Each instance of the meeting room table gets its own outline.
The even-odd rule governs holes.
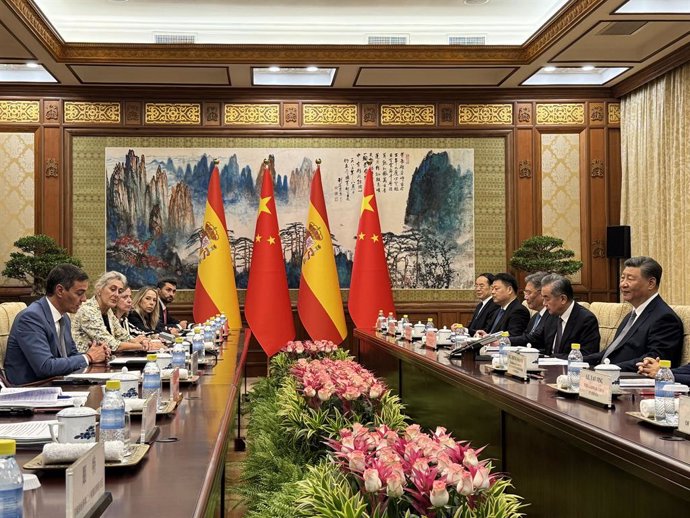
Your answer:
[[[247,349],[246,344],[248,334],[243,331],[231,331],[226,341],[221,347],[217,362],[211,360],[208,366],[200,370],[197,384],[180,384],[182,398],[172,415],[157,416],[156,423],[160,430],[146,455],[136,466],[106,468],[105,489],[112,494],[113,500],[102,515],[108,517],[127,517],[140,516],[178,518],[224,517],[225,460],[228,447],[232,448],[235,428],[238,416],[238,404]],[[65,470],[21,471],[38,475],[42,487],[25,495],[25,518],[41,518],[65,516]],[[63,386],[63,390],[91,391],[86,405],[97,406],[103,392],[100,386]],[[41,449],[18,449],[16,457],[20,467],[37,456]],[[55,413],[37,412],[27,419],[36,420],[55,420]],[[141,418],[132,417],[132,442],[139,437]],[[102,364],[89,367],[89,372],[105,372],[109,369]],[[27,417],[3,418],[3,422],[26,421]],[[168,399],[169,384],[163,383],[163,398]]]
[[[653,397],[653,389],[624,389],[622,394],[613,400],[613,410],[558,393],[550,384],[555,384],[557,376],[566,372],[566,366],[548,366],[525,382],[493,371],[489,361],[479,361],[475,354],[469,352],[456,359],[449,358],[448,349],[434,350],[370,330],[356,329],[353,353],[363,365],[384,379],[400,396],[408,414],[425,428],[446,427],[459,440],[470,440],[474,447],[486,446],[481,456],[491,458],[495,467],[512,478],[516,493],[524,497],[529,506],[525,510],[527,516],[548,518],[686,516],[690,507],[690,442],[668,430],[642,422],[625,413],[638,410],[641,398]]]

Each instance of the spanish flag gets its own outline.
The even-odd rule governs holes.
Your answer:
[[[271,172],[268,167],[268,161],[265,161],[257,220],[245,304],[245,316],[252,333],[268,356],[273,356],[289,341],[294,339],[295,335],[294,323],[288,289],[286,270],[279,231]]]
[[[392,294],[391,284],[385,256],[378,209],[376,201],[372,170],[370,166],[366,175],[354,256],[348,303],[349,313],[356,327],[363,328],[372,328],[376,323],[378,312],[381,308],[387,314],[395,311]]]
[[[330,340],[339,345],[347,336],[347,331],[332,243],[320,172],[320,160],[317,160],[317,168],[311,183],[310,203],[306,227],[306,238],[303,256],[298,301],[298,314],[309,336],[315,340]]]
[[[238,329],[242,327],[230,245],[227,234],[227,229],[220,183],[220,176],[216,160],[209,182],[207,201],[204,220],[200,235],[199,261],[194,298],[193,314],[196,322],[205,322],[208,318],[221,313],[227,316],[229,329]]]

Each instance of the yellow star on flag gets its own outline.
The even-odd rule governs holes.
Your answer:
[[[365,233],[360,233],[358,237],[359,237],[360,240],[364,240],[365,238]]]
[[[258,234],[257,233],[255,240],[257,241],[255,242],[260,242],[262,240],[262,236]]]
[[[267,212],[265,213],[271,214],[271,213],[267,205],[270,200],[271,200],[271,196],[266,196],[268,197],[262,197],[260,200],[259,210],[259,214],[263,213],[261,212]]]
[[[373,194],[371,195],[363,196],[363,197],[361,205],[360,215],[366,210],[368,210],[374,212],[374,210],[370,203],[374,196]]]
[[[275,243],[275,238],[273,236],[269,236],[268,240],[269,244],[274,245]]]
[[[375,234],[373,234],[371,238],[374,242],[378,242],[379,238],[379,236]]]

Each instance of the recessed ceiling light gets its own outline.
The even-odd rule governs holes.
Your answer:
[[[12,63],[8,64],[0,64],[0,82],[4,82],[27,83],[32,82],[54,83],[58,81],[42,66],[36,63],[31,63],[21,64]]]
[[[648,14],[690,14],[690,5],[687,0],[627,0],[624,4],[615,11],[615,14],[637,14],[641,13]]]
[[[542,69],[546,72],[554,72],[556,69],[556,67],[554,66],[547,66]]]
[[[269,68],[252,68],[254,86],[331,86],[336,72],[336,68],[300,67],[280,67],[276,73]]]
[[[319,70],[317,66],[308,66],[307,68],[306,66],[306,71],[309,72],[317,72]]]
[[[37,63],[33,62],[27,62],[26,65],[26,67],[31,68],[37,68],[40,66]]]
[[[581,69],[584,71],[592,71],[596,68],[594,66],[590,65],[586,65],[581,67]]]
[[[521,84],[530,86],[563,85],[603,85],[627,71],[628,67],[599,67],[585,72],[582,67],[559,67],[553,72],[547,73],[545,68],[541,69]]]
[[[276,72],[280,72],[280,70],[281,70],[279,66],[270,66],[268,69],[269,71],[274,73]]]
[[[490,1],[488,0],[464,0],[464,4],[467,5],[483,5],[488,3]]]

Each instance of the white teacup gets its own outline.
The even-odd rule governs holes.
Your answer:
[[[60,443],[91,443],[96,442],[96,419],[97,413],[94,409],[87,407],[70,408],[66,408],[57,413],[57,423],[53,423],[49,425],[49,430],[53,441]]]
[[[417,324],[413,325],[413,329],[412,334],[413,338],[420,338],[424,335],[425,327],[420,320]]]
[[[438,338],[439,342],[445,343],[449,342],[452,331],[445,326],[443,328],[438,331]]]
[[[133,374],[123,372],[121,373],[116,373],[111,376],[111,379],[115,379],[120,380],[120,391],[123,398],[139,398],[139,377]]]
[[[166,369],[170,369],[172,367],[171,362],[172,364],[172,354],[168,353],[158,353],[157,355],[156,362],[160,370]]]
[[[616,383],[619,379],[621,370],[619,366],[614,364],[608,363],[603,363],[595,366],[594,369],[595,371],[609,375],[611,377],[612,383]],[[608,362],[608,359],[604,360]]]

